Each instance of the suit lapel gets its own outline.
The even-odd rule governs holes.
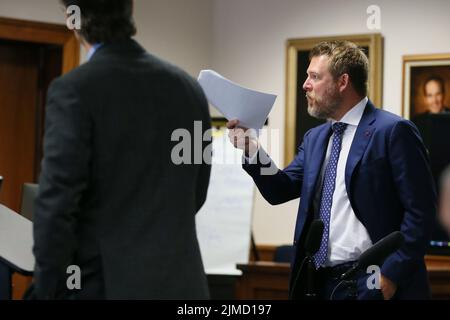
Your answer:
[[[373,133],[376,128],[372,125],[375,121],[375,113],[376,109],[369,99],[369,101],[366,106],[362,117],[355,134],[349,153],[346,166],[345,175],[345,181],[346,185],[347,193],[350,197],[350,189],[351,178],[353,174],[354,170],[361,159],[363,155]]]

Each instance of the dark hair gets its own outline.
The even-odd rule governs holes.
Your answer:
[[[81,13],[81,28],[78,32],[89,44],[99,43],[107,43],[127,39],[136,34],[136,27],[132,16],[133,6],[133,0],[60,0],[66,8],[72,5],[79,6]]]
[[[330,58],[329,66],[329,70],[333,77],[336,79],[343,74],[348,74],[351,82],[355,90],[360,96],[367,96],[367,87],[368,77],[369,61],[363,50],[353,43],[348,41],[326,41],[320,43],[313,48],[310,53],[309,58],[317,57],[324,55]]]
[[[443,95],[445,92],[445,85],[444,80],[440,77],[436,75],[433,75],[426,79],[425,83],[424,81],[423,91],[424,89],[424,94],[426,97],[426,85],[431,81],[433,81],[438,82],[441,88],[441,91]]]

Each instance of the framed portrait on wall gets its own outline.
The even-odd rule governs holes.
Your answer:
[[[403,103],[402,112],[404,117],[413,121],[422,115],[429,114],[444,114],[450,112],[450,54],[434,54],[430,55],[408,55],[403,57]]]
[[[408,55],[403,57],[402,113],[403,117],[409,119],[415,124],[419,131],[428,153],[430,168],[438,191],[439,183],[442,173],[450,164],[450,118],[450,53],[448,54]],[[428,253],[450,255],[450,237],[442,226],[439,220],[435,219],[432,230],[432,240],[428,249]]]
[[[448,54],[416,55],[408,55],[403,57],[402,116],[411,120],[416,126],[420,133],[430,158],[430,164],[433,176],[437,184],[443,171],[450,163],[450,128],[450,53]]]
[[[309,54],[313,47],[322,41],[343,40],[351,41],[363,49],[369,60],[369,82],[368,87],[369,97],[375,105],[380,106],[382,99],[382,35],[378,34],[365,34],[359,35],[337,36],[311,38],[293,39],[287,40],[286,57],[286,101],[285,124],[285,165],[289,164],[293,159],[302,140],[305,133],[310,129],[323,123],[325,121],[316,119],[310,116],[307,111],[307,101],[302,86],[307,77],[307,69],[309,65]]]

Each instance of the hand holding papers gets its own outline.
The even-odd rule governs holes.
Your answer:
[[[276,95],[268,94],[259,92],[242,87],[223,77],[219,74],[211,70],[201,70],[198,81],[203,89],[209,102],[219,110],[228,120],[239,119],[239,124],[243,127],[256,129],[258,130],[262,128],[271,110],[276,99]]]
[[[244,151],[246,157],[254,157],[252,156],[258,152],[259,146],[258,137],[255,129],[249,129],[245,131],[241,129],[239,129],[240,125],[239,120],[235,120],[228,121],[227,126],[229,130],[229,134],[228,134],[230,142],[235,146],[233,147],[240,149]]]

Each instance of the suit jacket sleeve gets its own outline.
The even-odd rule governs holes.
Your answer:
[[[401,229],[406,241],[403,246],[386,260],[381,269],[383,275],[400,285],[404,284],[413,274],[415,266],[422,262],[431,234],[431,228],[436,210],[436,193],[428,162],[428,157],[419,134],[415,126],[410,121],[402,121],[397,123],[392,130],[389,142],[389,156],[395,185],[404,208],[404,214]]]
[[[211,167],[211,161],[207,161],[212,159],[212,152],[208,154],[208,150],[212,151],[211,141],[202,141],[203,145],[202,150],[204,155],[202,163],[201,163],[198,175],[197,190],[196,207],[198,212],[205,202],[207,197],[207,192],[209,184],[210,175]],[[202,116],[202,122],[203,136],[205,136],[205,131],[207,137],[212,139],[211,134],[211,121],[209,111],[209,107],[206,98],[203,93],[202,89],[196,84],[196,90],[198,94],[198,101]],[[209,155],[210,159],[204,158]]]
[[[59,290],[63,290],[66,283],[66,268],[71,263],[76,247],[75,227],[79,201],[88,183],[89,164],[91,152],[90,144],[91,134],[91,121],[78,96],[71,87],[60,80],[55,80],[49,88],[47,104],[44,143],[44,156],[41,169],[39,193],[35,203],[34,224],[34,252],[36,260],[35,273],[35,281],[36,295],[38,299],[55,298]]]
[[[244,170],[252,177],[259,190],[263,196],[270,204],[275,205],[279,204],[298,198],[301,194],[302,183],[303,183],[305,159],[305,147],[307,143],[309,132],[307,132],[295,158],[284,170],[279,170],[264,150],[260,148],[254,162],[250,163],[245,162],[243,165]]]

